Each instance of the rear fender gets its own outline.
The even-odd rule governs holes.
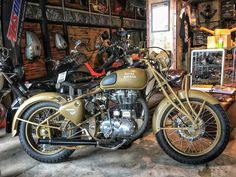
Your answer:
[[[153,133],[155,134],[160,131],[161,127],[161,119],[167,108],[171,105],[170,101],[166,98],[164,98],[159,104],[155,110],[153,117],[152,122]],[[189,98],[197,98],[203,100],[207,100],[205,101],[213,105],[219,104],[218,100],[217,100],[209,94],[207,93],[195,90],[189,90],[188,94],[189,96]],[[184,90],[181,90],[176,93],[181,100],[186,99],[185,92]],[[170,96],[173,100],[174,96],[173,94],[172,94]]]
[[[49,101],[57,103],[60,105],[67,103],[67,102],[66,98],[61,95],[62,94],[51,92],[44,92],[46,93],[41,93],[34,96],[25,101],[19,108],[14,116],[12,124],[12,136],[16,136],[18,132],[18,128],[19,120],[16,118],[21,118],[21,117],[28,108],[37,103],[44,101]]]

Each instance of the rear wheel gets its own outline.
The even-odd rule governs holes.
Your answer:
[[[198,120],[198,126],[193,128],[191,121],[174,108],[172,105],[166,110],[161,118],[161,127],[166,129],[159,131],[156,135],[158,142],[162,148],[169,156],[178,161],[182,163],[193,164],[201,164],[206,163],[216,158],[222,153],[226,146],[229,140],[230,134],[230,128],[228,119],[226,113],[220,105],[213,105],[209,103],[206,103],[203,108],[202,112]],[[198,99],[191,99],[190,102],[197,114],[201,108],[203,101]],[[183,104],[187,105],[186,100]]]
[[[50,102],[41,102],[43,103],[38,103],[29,108],[25,113],[23,117],[24,120],[29,121],[35,123],[34,125],[24,122],[20,122],[19,134],[19,138],[25,152],[33,158],[39,161],[47,163],[55,163],[60,162],[72,154],[74,150],[69,150],[64,148],[60,146],[56,146],[44,144],[38,144],[38,140],[39,138],[43,139],[47,138],[51,139],[52,138],[69,137],[73,132],[74,125],[61,116],[57,116],[48,121],[46,121],[45,125],[49,125],[54,127],[58,127],[58,129],[54,129],[43,126],[36,126],[40,123],[45,120],[49,116],[54,114],[58,110],[59,106],[58,104]]]

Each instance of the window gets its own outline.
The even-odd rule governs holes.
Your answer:
[[[169,31],[169,1],[164,1],[166,2],[163,2],[152,4],[152,32],[158,32]]]

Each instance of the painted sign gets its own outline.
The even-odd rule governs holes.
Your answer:
[[[14,0],[12,8],[10,21],[7,34],[7,38],[11,41],[13,47],[14,45],[17,40],[18,31],[19,23],[20,14],[21,6],[21,2],[23,1],[19,0]]]
[[[10,57],[14,66],[19,65],[21,65],[21,60],[20,45],[21,37],[23,29],[24,20],[27,2],[26,0],[1,0],[2,12],[2,31],[3,43],[4,47],[5,47],[11,50],[10,55]]]

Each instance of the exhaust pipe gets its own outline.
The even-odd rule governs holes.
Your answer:
[[[96,146],[98,144],[97,141],[93,140],[85,140],[69,139],[62,138],[58,139],[38,139],[38,144],[44,144],[55,145],[70,146],[88,145],[94,145]]]

